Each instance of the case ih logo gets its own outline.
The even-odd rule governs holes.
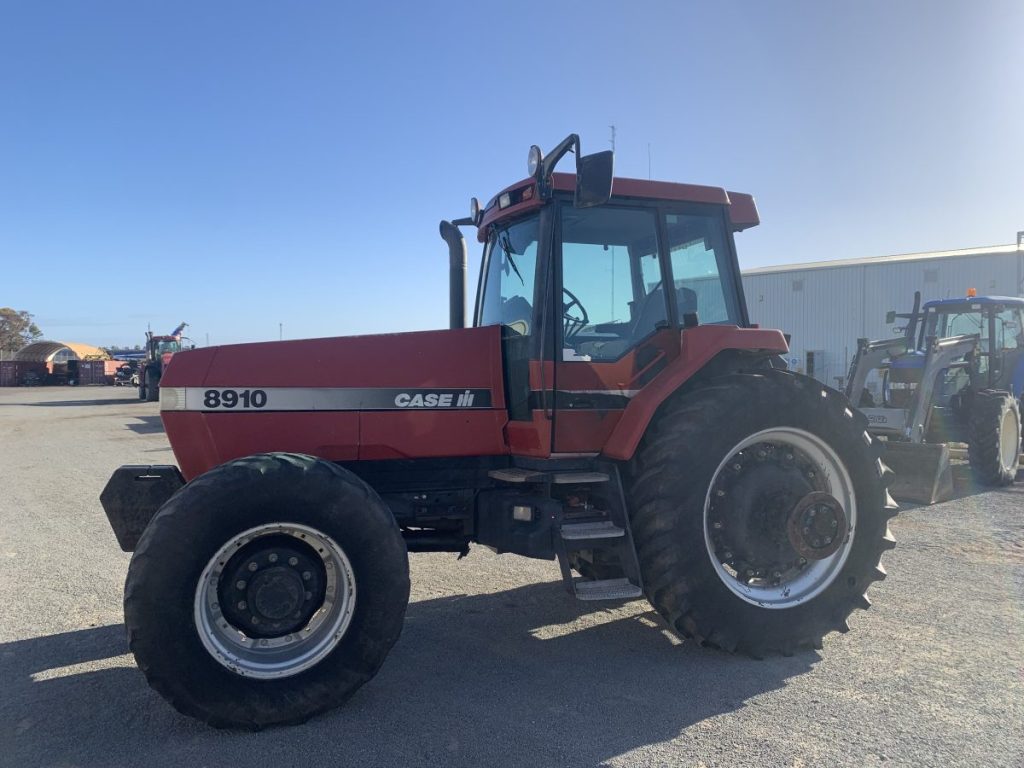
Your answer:
[[[460,393],[444,392],[415,393],[403,392],[395,396],[394,403],[398,408],[446,408],[450,407],[463,408],[472,408],[477,395],[473,390],[467,389]]]
[[[185,388],[179,389],[164,387],[161,410],[182,410],[214,412],[279,411],[368,411],[418,409],[491,409],[491,393],[489,389],[460,388],[442,389],[356,388],[301,388],[279,387],[246,388],[224,387]]]

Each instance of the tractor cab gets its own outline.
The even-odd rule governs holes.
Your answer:
[[[472,200],[470,217],[453,223],[475,226],[484,250],[472,326],[501,326],[509,403],[509,436],[514,451],[530,454],[532,444],[555,453],[616,452],[614,434],[624,409],[657,375],[678,360],[687,345],[695,353],[720,329],[756,335],[749,325],[732,234],[759,223],[752,197],[713,187],[617,178],[611,195],[611,166],[590,160],[608,153],[579,158],[576,175],[552,172],[564,150],[565,142],[545,159],[535,147],[530,153],[529,178],[505,188],[484,207]],[[461,236],[445,237],[459,254]]]
[[[165,360],[165,356],[175,354],[182,350],[181,340],[180,337],[161,336],[153,336],[148,341],[148,355],[150,360]]]
[[[985,297],[969,296],[963,299],[951,299],[927,302],[924,306],[918,350],[924,350],[926,339],[968,335],[978,336],[978,343],[974,351],[966,356],[964,366],[950,370],[949,377],[960,382],[957,392],[969,385],[972,390],[993,389],[1005,390],[1020,398],[1024,389],[1024,299],[1008,297]]]

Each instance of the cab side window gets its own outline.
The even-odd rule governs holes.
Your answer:
[[[679,318],[695,311],[701,324],[725,323],[738,325],[742,323],[736,292],[732,286],[732,276],[729,270],[730,260],[724,225],[720,215],[699,215],[667,214],[666,227]]]
[[[617,208],[608,206],[580,209],[565,204],[561,209],[561,255],[563,360],[613,361],[617,359],[653,333],[668,318],[658,256],[657,218],[650,209]]]

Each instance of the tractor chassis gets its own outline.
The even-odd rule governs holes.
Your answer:
[[[643,586],[629,522],[618,464],[591,458],[540,460],[498,456],[435,460],[370,461],[341,464],[372,486],[393,513],[409,552],[451,552],[466,556],[471,542],[485,545],[494,551],[548,560],[557,558],[566,588],[581,600],[614,599],[640,597]],[[186,482],[174,465],[127,465],[116,470],[101,495],[102,506],[123,551],[133,552],[149,521]],[[572,569],[583,570],[592,578],[575,577]]]

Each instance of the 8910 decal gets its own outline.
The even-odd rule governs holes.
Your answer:
[[[267,401],[267,393],[261,389],[245,389],[241,390],[225,389],[209,389],[204,392],[204,399],[203,403],[205,408],[214,409],[252,408],[257,409],[266,407]]]

